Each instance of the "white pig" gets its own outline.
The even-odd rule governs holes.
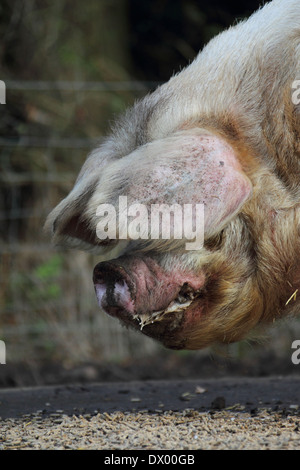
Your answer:
[[[93,249],[107,254],[107,260],[95,266],[93,280],[100,307],[112,316],[173,348],[198,349],[216,342],[230,343],[245,337],[254,326],[285,316],[298,313],[300,281],[300,10],[299,0],[273,0],[243,22],[218,35],[203,50],[190,65],[132,107],[115,124],[109,137],[87,159],[70,194],[51,212],[46,225],[51,230],[54,244],[81,249]],[[195,250],[186,250],[186,239],[136,238],[128,235],[129,240],[121,240],[120,230],[116,230],[116,236],[102,240],[97,234],[100,218],[99,208],[108,203],[118,210],[119,196],[127,198],[128,204],[141,204],[149,208],[155,204],[204,205],[204,243]],[[118,246],[122,250],[119,259],[109,259],[111,248]]]

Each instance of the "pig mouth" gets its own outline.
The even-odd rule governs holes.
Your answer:
[[[133,257],[124,256],[114,260],[99,263],[94,269],[93,278],[95,291],[99,306],[108,314],[119,319],[124,324],[140,330],[145,334],[154,338],[173,348],[183,348],[182,327],[187,312],[203,294],[204,277],[187,271],[178,269],[169,271],[162,269],[157,261],[151,258]]]
[[[201,297],[201,289],[195,292],[186,282],[182,287],[177,297],[164,309],[153,312],[149,314],[138,314],[134,317],[139,323],[141,332],[145,326],[158,322],[164,319],[165,315],[172,313],[175,314],[180,314],[186,311],[188,307],[192,304],[195,299]]]

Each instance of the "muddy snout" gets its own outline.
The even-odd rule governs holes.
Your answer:
[[[98,263],[94,269],[93,281],[97,298],[99,305],[104,311],[113,316],[117,316],[123,320],[133,319],[144,314],[150,316],[164,311],[169,308],[174,312],[180,304],[180,311],[190,303],[202,287],[204,282],[203,276],[185,271],[180,271],[179,267],[167,271],[154,259],[149,257],[123,256],[116,259]]]
[[[134,312],[135,286],[132,278],[129,274],[124,266],[116,262],[116,260],[105,262],[101,262],[95,266],[93,274],[93,281],[96,295],[99,306],[109,314],[113,316],[120,314],[123,311],[133,314]]]

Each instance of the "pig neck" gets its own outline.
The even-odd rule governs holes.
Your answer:
[[[253,198],[244,207],[242,213],[249,221],[249,230],[255,246],[256,269],[254,275],[258,288],[264,297],[264,305],[262,320],[269,321],[276,317],[290,313],[298,313],[300,294],[300,242],[299,238],[300,218],[300,205],[293,205],[286,189],[280,185],[275,177],[263,169],[257,176],[255,181]],[[282,196],[286,191],[286,197]]]
[[[262,311],[261,316],[262,321],[269,321],[282,315],[298,313],[300,298],[300,199],[298,192],[299,180],[299,173],[295,172],[292,176],[296,178],[284,178],[282,174],[278,174],[274,150],[274,159],[271,158],[271,150],[274,144],[268,143],[269,154],[265,157],[258,153],[256,145],[251,145],[251,140],[246,138],[245,131],[246,127],[241,120],[227,114],[220,119],[205,119],[201,120],[201,126],[225,139],[234,149],[241,166],[253,184],[253,196],[242,209],[241,216],[248,221],[248,233],[252,240],[255,247],[256,269],[253,275],[253,288],[259,291],[263,297],[263,303],[256,307]],[[286,137],[293,146],[291,137]],[[296,180],[298,184],[296,189]]]

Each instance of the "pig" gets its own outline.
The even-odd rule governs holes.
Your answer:
[[[55,245],[92,251],[104,257],[94,268],[93,281],[100,308],[126,326],[131,327],[173,349],[201,349],[216,343],[228,344],[245,338],[260,325],[266,325],[285,316],[296,316],[299,307],[300,269],[300,90],[300,13],[299,0],[273,0],[262,7],[250,17],[216,36],[205,46],[192,63],[150,94],[137,102],[112,125],[111,134],[88,156],[70,193],[49,215],[46,225]],[[187,238],[148,237],[125,236],[119,226],[111,236],[99,237],[99,222],[106,216],[107,225],[113,222],[100,208],[115,207],[118,219],[124,216],[118,205],[119,197],[126,197],[127,204],[138,204],[148,207],[163,204],[180,206],[198,204],[204,207],[203,243],[194,249],[186,249]],[[195,213],[191,211],[189,223],[195,224]],[[141,220],[147,223],[145,213]]]

